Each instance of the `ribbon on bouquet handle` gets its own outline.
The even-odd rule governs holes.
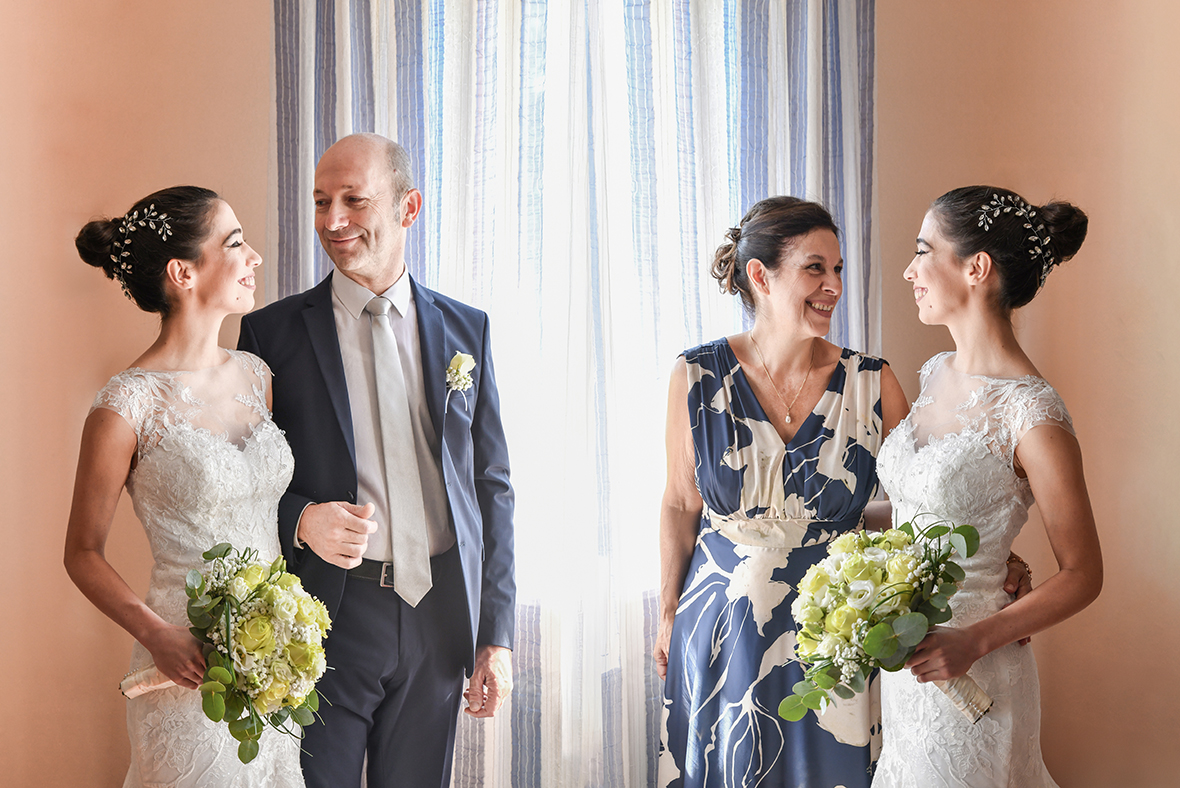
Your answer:
[[[961,712],[974,724],[978,722],[993,705],[993,701],[971,677],[967,674],[951,680],[936,680],[932,683],[945,693],[955,707]]]
[[[131,699],[150,692],[176,686],[175,682],[169,679],[163,674],[158,671],[155,665],[151,664],[144,668],[131,672],[120,682],[119,689],[126,698]]]

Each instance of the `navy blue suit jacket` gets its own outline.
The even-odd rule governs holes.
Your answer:
[[[417,312],[425,391],[430,414],[440,443],[440,462],[462,567],[471,626],[472,648],[466,660],[470,672],[476,645],[513,646],[515,613],[513,522],[514,496],[509,477],[509,463],[492,363],[488,318],[484,312],[427,289],[410,279]],[[285,556],[291,569],[301,576],[306,589],[324,602],[334,617],[348,576],[346,571],[324,561],[308,548],[295,548],[295,530],[305,505],[334,501],[356,502],[358,488],[352,418],[332,304],[331,273],[319,285],[242,317],[239,347],[263,358],[274,374],[273,419],[285,433],[295,456],[294,477],[279,506],[279,529]],[[454,391],[447,402],[445,369],[456,351],[474,356],[473,385],[464,395]]]

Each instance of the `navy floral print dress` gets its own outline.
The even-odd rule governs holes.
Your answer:
[[[689,381],[688,405],[696,460],[696,483],[705,504],[700,531],[674,621],[665,690],[658,785],[673,788],[802,787],[809,788],[864,788],[869,785],[880,734],[876,681],[870,691],[832,708],[819,718],[813,713],[791,724],[778,716],[777,708],[803,673],[793,658],[795,625],[790,612],[795,585],[809,566],[825,557],[828,541],[859,526],[864,508],[877,491],[875,457],[883,439],[880,394],[881,360],[845,349],[819,402],[785,446],[757,400],[727,340],[722,339],[685,352]]]

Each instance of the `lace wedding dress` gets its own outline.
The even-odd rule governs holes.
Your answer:
[[[1043,378],[1002,379],[968,375],[953,370],[953,354],[943,353],[929,360],[921,369],[921,393],[909,415],[885,440],[878,457],[878,475],[892,502],[894,524],[915,520],[926,525],[938,517],[978,528],[981,547],[973,557],[959,561],[967,576],[951,603],[955,618],[947,626],[964,627],[995,613],[1010,599],[1002,587],[1006,577],[1006,558],[1034,500],[1028,482],[1016,475],[1013,466],[1014,450],[1027,431],[1040,425],[1055,425],[1073,433],[1072,422],[1059,395]],[[1040,743],[1040,702],[1037,672],[1032,649],[1014,643],[995,650],[974,663],[968,674],[994,699],[994,707],[973,726],[933,684],[919,684],[908,670],[882,674],[883,750],[872,786],[901,788],[951,786],[1031,788],[1056,785],[1043,764]]]
[[[270,419],[264,395],[271,376],[263,361],[248,353],[227,350],[228,359],[219,366],[194,372],[155,372],[132,368],[117,375],[98,393],[93,407],[116,411],[131,425],[138,439],[136,463],[125,484],[149,539],[154,561],[146,603],[168,623],[187,626],[185,576],[189,569],[205,567],[201,554],[217,543],[228,542],[239,548],[252,547],[268,562],[280,554],[276,507],[292,476],[293,457],[282,433]],[[260,754],[248,765],[237,760],[237,744],[223,723],[213,723],[203,715],[198,691],[175,687],[151,692],[128,701],[128,727],[132,762],[124,786],[303,787],[298,741],[269,728],[262,736]],[[136,642],[130,668],[136,670],[152,663],[150,654]]]

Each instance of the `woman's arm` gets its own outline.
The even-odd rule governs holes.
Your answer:
[[[887,362],[881,368],[882,440],[898,425],[908,412],[909,406],[899,382]],[[864,527],[869,530],[882,531],[891,527],[892,508],[889,500],[871,501],[864,510]]]
[[[661,508],[660,527],[661,582],[660,593],[660,622],[654,653],[658,674],[665,679],[672,625],[695,545],[703,504],[695,483],[695,460],[687,402],[688,383],[686,363],[682,357],[677,360],[671,377],[666,428],[667,480]]]
[[[152,655],[158,670],[182,687],[196,688],[203,679],[205,666],[201,646],[186,628],[168,624],[146,605],[131,589],[105,558],[105,546],[117,504],[136,450],[136,436],[125,420],[116,412],[98,407],[86,418],[65,545],[64,564],[71,579],[92,603],[144,645]]]
[[[1027,472],[1059,569],[1057,573],[1004,609],[965,629],[938,628],[927,637],[907,664],[922,681],[953,678],[964,674],[977,659],[996,649],[1059,623],[1083,609],[1099,595],[1103,580],[1103,567],[1096,526],[1085,483],[1080,448],[1075,437],[1056,425],[1040,425],[1024,435],[1016,451],[1017,463]]]

